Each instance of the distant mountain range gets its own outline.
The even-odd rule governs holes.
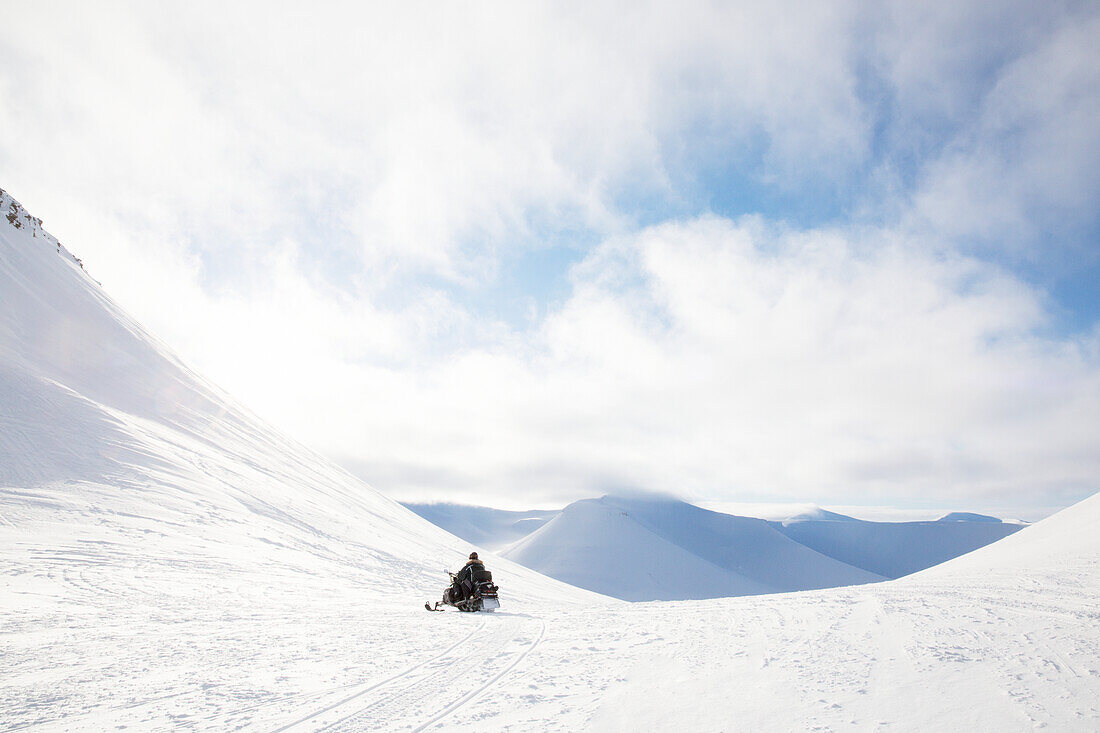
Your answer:
[[[460,538],[486,549],[496,551],[514,543],[527,536],[560,514],[560,510],[509,511],[484,507],[443,503],[427,504],[405,503],[405,507],[427,520]]]
[[[567,583],[626,600],[684,600],[806,590],[866,583],[901,577],[938,564],[1005,537],[1023,526],[983,515],[957,512],[935,521],[903,522],[871,522],[820,509],[777,522],[709,511],[675,499],[605,497],[574,502],[561,511],[514,512],[453,504],[405,504],[414,512],[475,545],[499,551],[502,556]]]

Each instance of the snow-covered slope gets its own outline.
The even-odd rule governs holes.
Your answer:
[[[660,600],[713,598],[850,585],[880,580],[884,578],[826,557],[787,538],[767,521],[712,512],[681,501],[661,499],[628,499],[606,497],[572,503],[546,525],[503,552],[504,556],[565,582],[626,600]]]
[[[1095,731],[1100,729],[1100,541],[1100,494],[998,542],[898,581],[803,593],[615,609],[573,644],[604,647],[624,671],[625,682],[612,684],[588,719],[594,729],[763,730],[862,730]],[[619,635],[608,629],[629,628],[646,634],[634,645],[612,642]]]
[[[995,544],[981,548],[904,579],[908,581],[920,582],[973,577],[993,574],[1014,577],[1025,577],[1031,575],[1047,575],[1063,568],[1086,569],[1094,573],[1092,580],[1100,583],[1100,492],[1073,506],[1059,512]],[[1095,616],[1100,621],[1100,606]]]
[[[908,522],[869,522],[816,507],[780,521],[764,520],[702,510],[682,502],[604,500],[602,508],[589,502],[574,503],[565,515],[559,511],[511,512],[482,507],[447,504],[406,505],[427,520],[477,545],[499,550],[507,557],[563,581],[626,600],[677,600],[812,589],[901,577],[974,550],[1018,531],[1023,525],[977,514],[956,511],[936,521]],[[812,551],[808,554],[775,536],[775,531]],[[823,562],[821,555],[836,562]]]
[[[111,301],[71,255],[6,193],[0,193],[0,209],[10,214],[0,225],[0,466],[0,511],[6,530],[33,542],[46,537],[50,546],[126,540],[120,547],[149,560],[197,556],[211,559],[352,575],[361,583],[382,581],[386,592],[435,590],[445,579],[439,567],[465,558],[466,546],[328,462],[271,429],[188,368]],[[517,569],[533,590],[570,596],[568,590]]]
[[[439,568],[469,548],[274,432],[187,370],[122,314],[55,242],[0,220],[0,698],[0,729],[44,731],[160,730],[360,731],[365,730],[929,730],[1100,730],[1100,638],[1096,600],[1100,595],[1100,496],[984,549],[900,581],[774,596],[627,605],[570,588],[498,559],[489,559],[505,605],[498,614],[426,613],[418,604],[441,587]]]
[[[544,526],[502,552],[504,556],[564,582],[626,600],[670,600],[710,598],[815,589],[870,582],[907,575],[981,547],[1019,530],[1021,525],[993,521],[869,522],[822,510],[783,523],[711,512],[677,500],[603,498],[574,503]]]
[[[92,659],[105,676],[119,674],[115,662],[140,649],[154,686],[189,673],[176,667],[178,649],[188,639],[173,632],[219,618],[226,636],[195,641],[208,652],[221,643],[245,656],[302,653],[305,636],[282,648],[249,648],[249,643],[273,631],[238,627],[229,619],[260,618],[277,608],[311,626],[310,613],[349,613],[363,623],[391,604],[419,610],[447,584],[443,568],[462,564],[469,547],[263,423],[188,368],[114,304],[74,258],[5,192],[0,197],[0,316],[0,620],[6,633],[0,636],[0,723],[13,726],[53,719],[115,704],[71,669],[92,645]],[[558,604],[601,599],[504,561],[490,559],[507,610],[553,598]],[[311,634],[320,645],[328,632],[315,627]],[[90,718],[75,726],[100,727]]]
[[[874,522],[852,519],[846,521],[810,520],[774,523],[778,530],[791,539],[820,553],[845,563],[888,578],[896,578],[928,568],[1001,539],[1021,529],[1022,525],[998,521],[944,520],[921,522]]]
[[[432,503],[426,504],[402,503],[409,509],[425,519],[455,535],[477,545],[494,550],[498,550],[516,542],[542,526],[560,513],[556,510],[507,511],[492,508],[448,503]]]
[[[853,517],[823,509],[823,508],[815,506],[813,508],[803,511],[791,516],[783,518],[783,521],[808,521],[812,520],[845,522],[850,521],[856,521]]]
[[[999,518],[986,515],[969,512],[952,512],[936,520],[940,522],[967,522],[990,523],[1000,523],[1004,521]]]

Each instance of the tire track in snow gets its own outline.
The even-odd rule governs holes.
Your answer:
[[[457,641],[446,650],[426,662],[418,662],[385,679],[370,685],[350,696],[337,701],[299,719],[275,729],[272,733],[281,733],[303,724],[333,710],[349,703],[374,690],[407,677],[423,667],[443,658],[474,637],[483,630],[489,621],[484,619],[479,626],[461,639]],[[351,716],[347,716],[336,723],[331,723],[321,729],[327,729]],[[450,666],[451,662],[444,666]]]
[[[545,633],[545,624],[540,622],[540,627],[532,642],[533,626],[516,619],[506,619],[498,617],[493,619],[490,633],[476,639],[462,648],[444,663],[431,665],[413,679],[408,677],[396,679],[376,690],[369,700],[359,700],[354,711],[314,729],[318,731],[341,730],[353,731],[382,729],[393,730],[423,730],[481,697],[506,675],[513,671],[541,642]],[[445,653],[436,660],[442,663]],[[471,680],[476,687],[470,691]]]
[[[545,635],[546,623],[541,621],[538,635],[534,642],[527,647],[513,662],[483,685],[458,701],[440,712],[430,720],[414,729],[414,733],[420,733],[449,715],[477,699],[517,666],[536,648],[540,645]]]
[[[317,730],[369,730],[383,728],[390,730],[412,729],[418,720],[431,713],[444,700],[451,699],[466,692],[467,678],[484,672],[496,660],[515,653],[510,647],[516,639],[517,625],[513,620],[493,618],[494,626],[490,634],[478,638],[462,648],[447,663],[433,665],[411,682],[379,691],[366,705],[360,703],[357,709]]]
[[[1062,667],[1066,670],[1077,680],[1081,679],[1082,675],[1073,663],[1051,643],[1057,639],[1051,639],[1049,635],[1049,629],[1031,629],[1018,629],[1019,636],[1026,644],[1047,652],[1047,661],[1054,664],[1056,670],[1060,673]],[[1033,623],[1036,614],[1031,608],[1027,610],[1003,607],[996,609],[996,613],[1007,613]],[[1075,682],[1064,675],[1063,684],[1070,685]],[[1060,614],[1064,618],[1073,618],[1073,614]],[[1055,618],[1054,614],[1046,613],[1047,618]],[[993,611],[988,611],[991,615],[995,615]]]

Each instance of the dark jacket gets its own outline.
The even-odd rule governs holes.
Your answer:
[[[470,583],[470,587],[473,587],[475,572],[484,570],[484,565],[480,559],[470,559],[457,575],[457,582],[460,584],[468,580]]]

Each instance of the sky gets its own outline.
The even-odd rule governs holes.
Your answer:
[[[659,491],[703,503],[760,502],[1015,510],[1066,505],[1100,490],[1100,6],[1092,2],[401,3],[46,3],[5,3],[0,48],[0,184],[40,218],[115,299],[191,364],[265,419],[395,498],[534,509],[617,491]]]

